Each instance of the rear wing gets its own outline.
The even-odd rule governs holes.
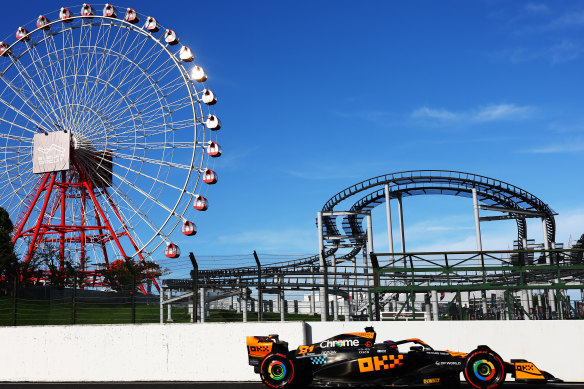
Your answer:
[[[250,365],[255,366],[259,366],[261,360],[271,352],[274,345],[274,341],[272,338],[265,336],[247,336],[246,340],[249,362]]]
[[[272,334],[267,336],[250,336],[246,337],[246,341],[249,363],[249,365],[259,368],[262,360],[268,355],[275,352],[279,352],[288,353],[288,342],[280,341],[278,334]]]

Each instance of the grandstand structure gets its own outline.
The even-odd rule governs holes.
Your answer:
[[[192,279],[169,279],[162,281],[167,294],[161,293],[161,307],[180,301],[199,301],[199,306],[205,307],[213,300],[237,296],[237,307],[245,320],[252,301],[260,321],[262,312],[271,300],[265,295],[274,295],[283,321],[286,313],[285,295],[291,291],[305,291],[310,297],[310,313],[319,313],[322,320],[337,320],[342,312],[345,320],[365,318],[376,319],[424,318],[437,320],[441,318],[491,318],[508,319],[579,318],[578,307],[569,300],[568,289],[584,290],[584,235],[568,249],[556,241],[555,212],[544,202],[526,190],[502,181],[472,173],[438,170],[416,170],[383,175],[362,181],[339,192],[329,199],[317,214],[319,254],[278,263],[261,264],[256,255],[256,266],[198,270]],[[403,222],[403,197],[427,195],[443,195],[473,198],[477,251],[426,253],[407,253]],[[516,220],[517,230],[513,250],[483,251],[480,226],[483,222],[509,219]],[[387,253],[376,252],[373,245],[372,209],[385,203],[389,248]],[[527,235],[527,218],[541,220],[541,244],[536,244]],[[400,250],[394,251],[391,203],[397,203],[398,213]],[[482,210],[498,212],[496,216],[479,216]],[[199,290],[199,298],[193,299],[193,290]],[[197,316],[203,321],[205,314]],[[214,297],[208,296],[211,288]]]

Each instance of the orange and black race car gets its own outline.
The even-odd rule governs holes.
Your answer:
[[[302,345],[294,350],[289,350],[287,343],[279,340],[278,335],[247,337],[247,346],[250,365],[254,366],[254,371],[260,375],[263,383],[271,388],[280,388],[309,385],[316,386],[346,386],[364,385],[387,386],[416,386],[439,385],[450,387],[459,385],[461,371],[469,384],[479,389],[492,389],[502,387],[507,373],[515,378],[516,382],[533,383],[562,382],[549,373],[539,369],[533,363],[520,359],[504,362],[499,355],[487,346],[479,346],[469,353],[435,350],[423,341],[416,339],[375,343],[376,335],[372,327],[367,327],[364,332],[342,334],[310,345]]]

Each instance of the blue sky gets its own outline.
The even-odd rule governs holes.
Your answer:
[[[356,182],[382,174],[414,169],[442,169],[472,172],[509,182],[533,193],[557,211],[558,241],[563,243],[584,233],[584,208],[582,170],[584,159],[584,4],[575,1],[520,2],[491,0],[487,1],[414,2],[380,1],[361,2],[337,1],[254,2],[234,1],[138,1],[121,5],[156,17],[164,26],[174,29],[184,43],[190,45],[209,76],[208,84],[220,97],[216,110],[223,124],[219,140],[225,154],[215,165],[220,181],[208,193],[211,208],[197,219],[199,235],[180,242],[183,253],[194,251],[201,259],[203,267],[248,263],[254,249],[271,259],[316,253],[317,249],[316,213],[331,196]],[[437,196],[403,200],[408,250],[469,249],[475,248],[472,200]],[[70,4],[50,1],[3,4],[4,36],[39,15]],[[485,249],[507,249],[515,237],[514,222],[492,222],[483,226]],[[387,251],[384,211],[380,208],[373,213],[376,251]],[[529,222],[528,237],[541,240],[541,225]],[[179,269],[189,265],[186,255],[168,267]],[[243,255],[228,261],[229,255]]]

